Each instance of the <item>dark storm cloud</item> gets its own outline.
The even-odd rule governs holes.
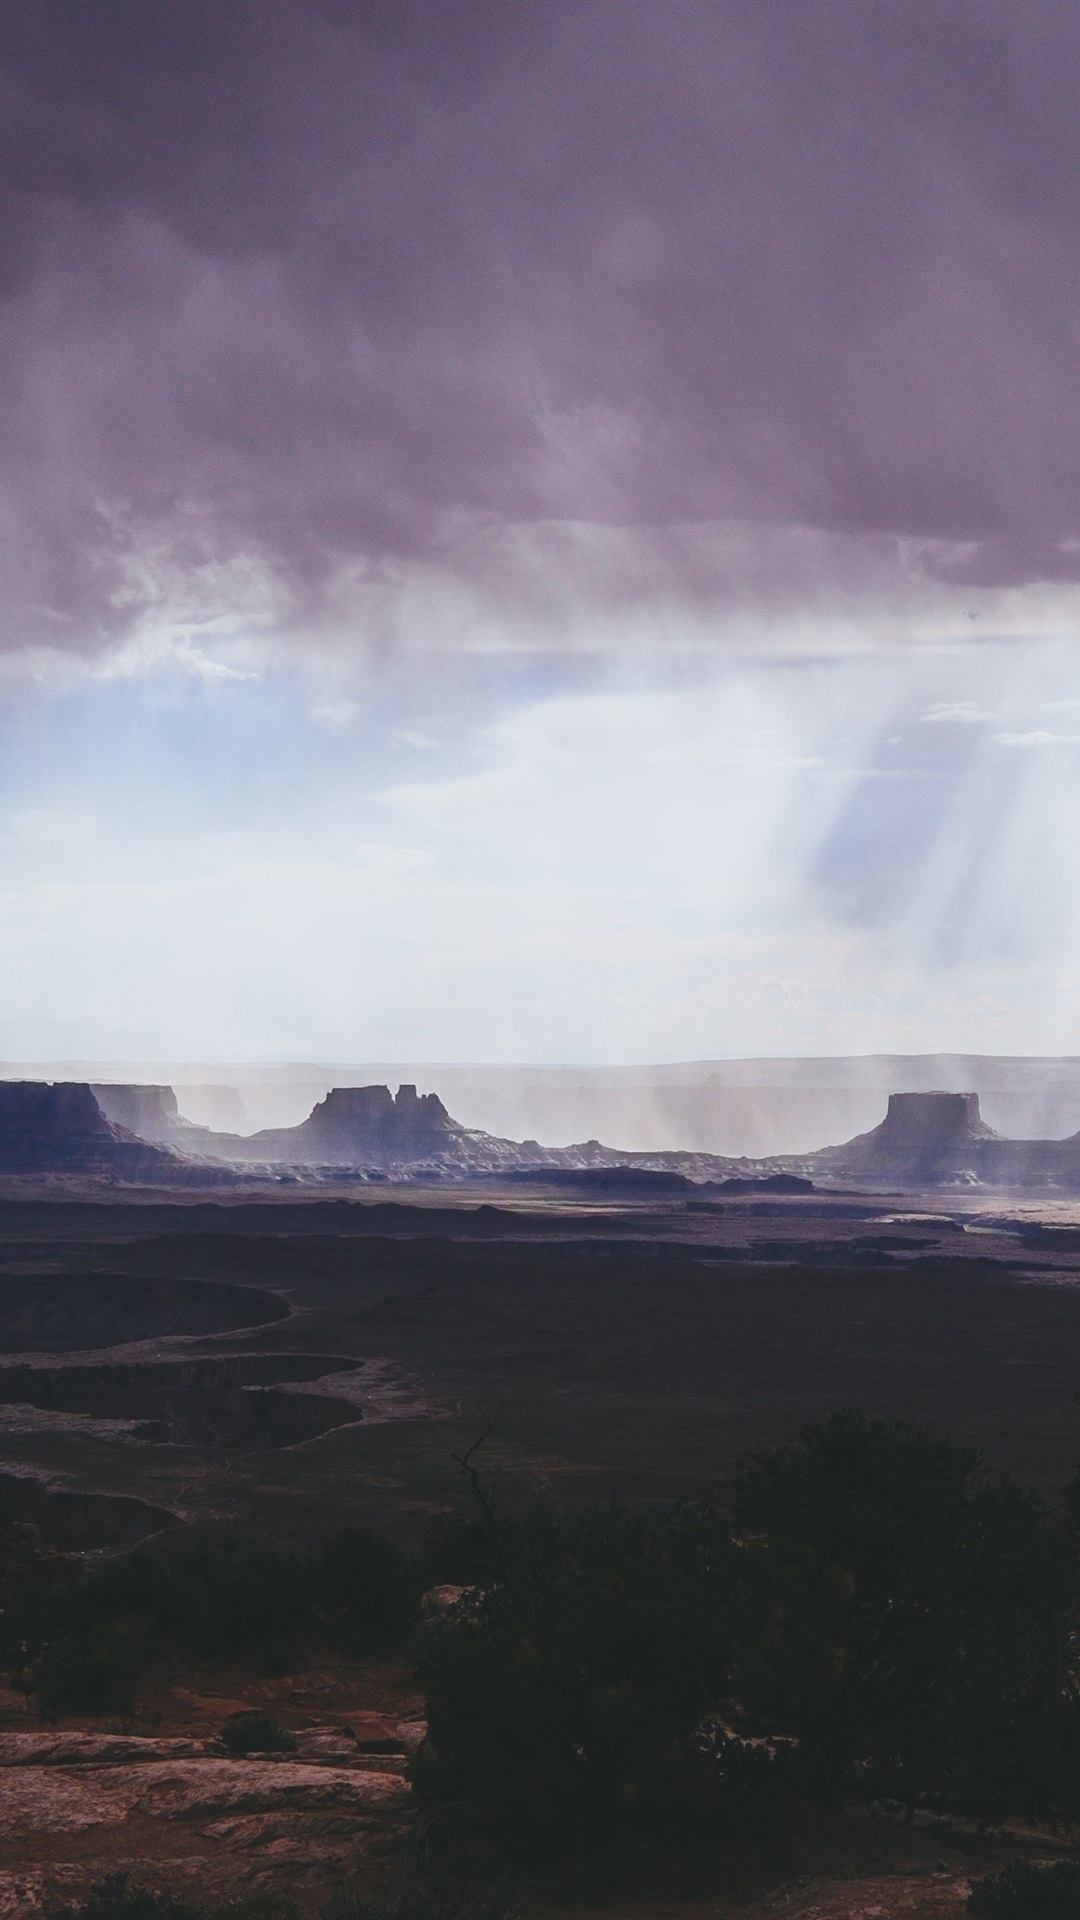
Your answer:
[[[957,579],[1076,578],[1080,517],[1080,14],[1059,0],[760,0],[752,7],[698,0],[25,0],[0,14],[3,190],[0,332],[0,499],[8,644],[115,632],[171,578],[199,577],[205,607],[231,565],[266,570],[298,623],[317,617],[343,570],[389,571],[416,558],[473,573],[495,563],[475,529],[544,520],[589,520],[652,528],[729,516],[947,543],[936,564]],[[680,565],[670,538],[657,565]]]

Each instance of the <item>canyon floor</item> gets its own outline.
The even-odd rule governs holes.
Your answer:
[[[732,1472],[740,1459],[839,1404],[921,1421],[984,1450],[993,1466],[1054,1497],[1080,1466],[1080,1209],[1074,1204],[939,1189],[925,1194],[684,1195],[612,1204],[499,1185],[433,1189],[167,1197],[60,1184],[43,1193],[9,1182],[0,1200],[0,1499],[57,1545],[96,1556],[192,1523],[231,1526],[278,1544],[313,1547],[345,1524],[377,1525],[414,1544],[470,1500],[458,1459],[484,1433],[478,1459],[511,1509],[539,1486],[563,1502],[675,1501]],[[244,1673],[186,1674],[122,1726],[86,1720],[45,1728],[17,1694],[0,1695],[0,1917],[75,1896],[106,1868],[129,1867],[136,1878],[222,1896],[263,1883],[290,1889],[312,1914],[336,1884],[386,1873],[413,1814],[404,1761],[423,1709],[404,1668],[368,1663],[267,1681]],[[1002,1857],[1011,1842],[817,1811],[702,1886],[644,1879],[631,1898],[589,1895],[588,1911],[627,1916],[959,1916],[969,1874]],[[238,1705],[266,1706],[301,1737],[295,1755],[232,1761],[214,1745],[217,1729]],[[574,1891],[533,1896],[530,1914],[585,1909]]]

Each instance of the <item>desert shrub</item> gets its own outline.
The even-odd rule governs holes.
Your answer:
[[[731,1491],[731,1512],[739,1531],[804,1542],[823,1560],[850,1572],[854,1598],[845,1634],[843,1665],[826,1710],[808,1735],[822,1773],[851,1789],[968,1812],[992,1821],[1011,1813],[1071,1818],[1080,1808],[1080,1705],[1075,1637],[1080,1591],[1080,1542],[1064,1520],[1013,1483],[989,1481],[979,1454],[934,1439],[917,1428],[841,1412],[803,1430],[792,1442],[755,1458]]]
[[[396,1884],[387,1894],[372,1896],[369,1892],[338,1891],[323,1911],[322,1920],[518,1920],[525,1902],[526,1886],[514,1870],[477,1844],[476,1837],[456,1819],[448,1824],[437,1816],[421,1815],[400,1855]]]
[[[479,1869],[471,1862],[449,1864],[423,1875],[409,1874],[393,1892],[380,1898],[342,1891],[333,1897],[323,1912],[323,1920],[518,1920],[524,1904],[520,1881],[511,1869],[486,1866]]]
[[[88,1572],[75,1558],[62,1556],[12,1594],[8,1613],[0,1616],[5,1664],[19,1684],[36,1693],[44,1712],[97,1712],[128,1707],[154,1661],[191,1651],[209,1657],[247,1657],[260,1671],[284,1671],[295,1663],[302,1630],[314,1615],[314,1570],[232,1540],[200,1542],[173,1556],[135,1553]]]
[[[229,1753],[236,1756],[257,1752],[291,1752],[297,1750],[298,1742],[296,1737],[265,1713],[257,1710],[243,1711],[231,1715],[223,1727],[219,1737]]]
[[[823,1573],[807,1549],[737,1542],[716,1512],[700,1507],[669,1516],[618,1513],[571,1516],[538,1502],[523,1522],[501,1526],[494,1550],[502,1574],[423,1641],[420,1666],[427,1697],[429,1738],[411,1767],[416,1788],[427,1799],[468,1802],[525,1853],[622,1827],[682,1829],[766,1802],[808,1716],[818,1711],[833,1682],[845,1599],[843,1581]]]
[[[51,1911],[47,1920],[298,1920],[297,1904],[286,1894],[264,1892],[240,1899],[212,1905],[202,1904],[164,1890],[156,1890],[131,1885],[126,1874],[118,1872],[107,1876],[93,1887],[84,1900]]]
[[[296,1662],[306,1635],[326,1626],[347,1644],[360,1648],[407,1630],[419,1595],[417,1574],[401,1550],[385,1536],[355,1528],[334,1537],[320,1556],[285,1554],[230,1535],[207,1536],[162,1553],[136,1552],[83,1578],[64,1600],[65,1621],[93,1627],[127,1614],[145,1618],[159,1639],[212,1658],[248,1657],[261,1671],[284,1672]]]
[[[172,1894],[130,1886],[127,1875],[118,1872],[107,1876],[94,1886],[85,1900],[52,1910],[48,1920],[194,1920],[199,1911],[195,1904]]]
[[[131,1612],[146,1619],[161,1639],[210,1657],[248,1656],[258,1665],[281,1671],[281,1661],[294,1659],[300,1638],[316,1619],[317,1579],[315,1562],[262,1547],[234,1535],[203,1537],[185,1548],[160,1554],[136,1553],[116,1561],[89,1576],[67,1602],[68,1615],[95,1625]]]
[[[55,1718],[60,1713],[88,1714],[130,1710],[146,1671],[151,1645],[147,1623],[139,1618],[123,1617],[69,1633],[46,1642],[31,1670],[31,1684],[45,1717]]]
[[[503,1576],[499,1544],[504,1531],[487,1519],[468,1519],[458,1513],[442,1519],[437,1531],[425,1542],[422,1553],[422,1582],[425,1589],[444,1584],[458,1585],[469,1588],[485,1588]]]
[[[966,1908],[975,1920],[1077,1920],[1080,1915],[1080,1861],[1063,1860],[1052,1864],[1038,1864],[1019,1860],[977,1882],[970,1893]]]
[[[324,1615],[338,1638],[349,1648],[358,1652],[405,1631],[415,1616],[419,1593],[418,1573],[400,1549],[385,1536],[358,1527],[340,1533],[330,1541],[323,1553],[320,1568],[320,1601]]]
[[[623,1824],[674,1828],[754,1817],[784,1784],[828,1795],[888,1796],[996,1822],[1011,1814],[1064,1820],[1080,1814],[1080,1529],[1012,1482],[990,1480],[980,1456],[909,1427],[841,1411],[754,1459],[722,1499],[670,1515],[571,1515],[538,1503],[523,1521],[504,1522],[488,1506],[479,1522],[446,1530],[427,1555],[429,1569],[473,1586],[464,1604],[422,1633],[418,1666],[428,1698],[429,1739],[412,1766],[417,1791],[435,1800],[462,1799],[527,1847]]]
[[[56,1595],[73,1587],[77,1579],[77,1564],[68,1556],[45,1547],[36,1528],[4,1515],[0,1516],[0,1666],[18,1679],[35,1651],[43,1620],[53,1617]]]
[[[151,1662],[163,1658],[242,1659],[265,1675],[294,1671],[313,1635],[326,1632],[355,1652],[407,1630],[419,1591],[419,1574],[393,1544],[377,1535],[357,1531],[341,1535],[319,1556],[280,1553],[233,1535],[209,1535],[159,1551],[136,1551],[90,1571],[76,1557],[46,1552],[32,1529],[0,1524],[0,1662],[22,1686],[37,1692],[45,1711],[103,1711],[127,1706]]]

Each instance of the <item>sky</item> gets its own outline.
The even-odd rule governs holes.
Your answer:
[[[23,0],[0,18],[0,1057],[606,1062],[876,1051],[1080,1052],[1080,13],[1069,0],[240,0]]]

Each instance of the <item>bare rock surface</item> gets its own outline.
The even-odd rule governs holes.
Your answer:
[[[753,1920],[760,1914],[772,1920],[963,1920],[970,1882],[948,1870],[899,1878],[895,1876],[829,1882],[824,1880],[783,1890],[761,1908],[754,1910]]]
[[[184,1732],[132,1734],[105,1729],[18,1727],[0,1731],[0,1920],[36,1920],[43,1910],[81,1898],[106,1873],[127,1871],[133,1882],[210,1903],[260,1891],[289,1893],[312,1920],[337,1888],[385,1884],[414,1813],[406,1760],[426,1731],[415,1700],[371,1668],[350,1686],[329,1671],[266,1685],[266,1706],[278,1712],[291,1697],[295,1752],[228,1757],[216,1737],[225,1718],[251,1701],[233,1698],[176,1687],[158,1705]],[[765,1852],[737,1848],[712,1894],[681,1897],[642,1886],[639,1898],[583,1908],[534,1888],[524,1920],[819,1920],[962,1920],[971,1878],[999,1863],[1011,1842],[816,1807]],[[334,1690],[351,1695],[346,1719],[312,1718],[300,1703]]]
[[[201,1755],[207,1750],[206,1742],[198,1739],[168,1737],[159,1739],[65,1729],[42,1732],[0,1732],[0,1768],[95,1765],[145,1761],[167,1761]],[[5,1772],[3,1779],[5,1795],[9,1784]]]
[[[133,1736],[66,1729],[0,1733],[0,1917],[35,1913],[44,1906],[77,1897],[106,1872],[129,1870],[134,1878],[213,1900],[272,1886],[298,1893],[311,1886],[320,1892],[361,1867],[366,1856],[390,1853],[405,1831],[412,1805],[404,1749],[367,1754],[352,1727],[314,1726],[301,1731],[295,1753],[229,1757],[214,1739]]]

